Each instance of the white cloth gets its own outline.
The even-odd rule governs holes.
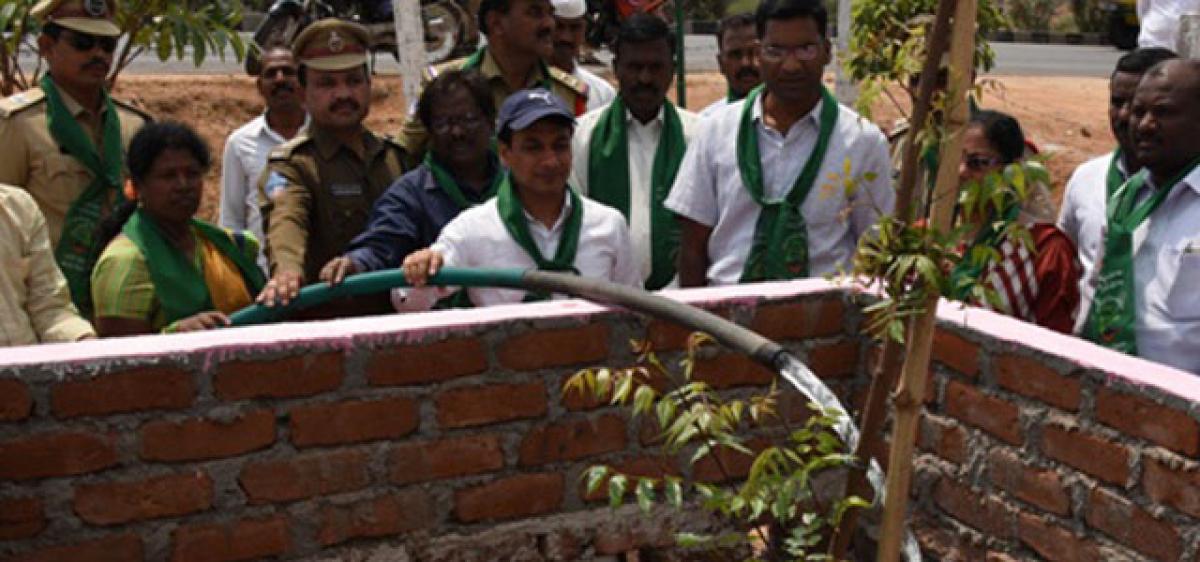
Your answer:
[[[222,163],[222,169],[219,224],[223,227],[235,230],[249,230],[260,240],[265,240],[256,185],[266,165],[269,154],[274,148],[288,140],[270,128],[264,114],[253,119],[230,134],[226,141]],[[257,261],[265,273],[268,265],[261,250]],[[303,127],[308,125],[307,115]]]
[[[1066,185],[1061,209],[1057,222],[1058,227],[1075,242],[1082,269],[1079,283],[1080,297],[1080,306],[1075,328],[1076,334],[1081,331],[1095,291],[1093,272],[1098,255],[1101,251],[1106,223],[1107,193],[1107,174],[1113,156],[1111,152],[1082,163],[1072,174]],[[1120,161],[1117,165],[1124,175],[1124,165]]]
[[[591,111],[606,106],[616,97],[616,90],[611,84],[601,77],[585,69],[582,65],[576,64],[574,72],[574,76],[587,85],[587,99],[586,110]]]
[[[1138,44],[1139,48],[1162,47],[1180,53],[1180,25],[1185,15],[1195,15],[1200,14],[1200,0],[1138,0],[1137,9],[1140,26]]]
[[[895,200],[887,140],[879,129],[849,108],[839,104],[839,117],[814,187],[800,207],[808,228],[810,276],[834,274],[842,268],[849,270],[859,238],[875,225],[880,214],[891,214]],[[744,101],[738,101],[701,120],[665,206],[676,213],[713,229],[707,246],[709,265],[706,278],[709,285],[738,284],[751,247],[760,208],[744,187],[737,164],[736,141]],[[821,101],[783,135],[763,123],[761,101],[751,110],[758,134],[766,199],[783,200],[800,174],[818,138]],[[857,185],[850,194],[843,187],[844,169],[848,162]]]
[[[1183,179],[1155,212],[1134,233],[1134,268],[1136,335],[1139,356],[1200,375],[1200,289],[1200,227],[1200,168]],[[1143,197],[1151,190],[1148,183],[1143,189]],[[1096,263],[1103,259],[1102,245]],[[1093,269],[1091,276],[1095,277],[1099,270]]]
[[[723,96],[713,102],[700,111],[699,116],[702,120],[720,112],[721,109],[731,104],[727,96]]]
[[[493,197],[484,203],[464,211],[444,227],[432,249],[442,253],[444,267],[536,269],[536,263],[510,235],[500,216],[497,199]],[[628,230],[623,216],[611,208],[581,197],[583,204],[582,225],[574,265],[581,276],[600,279],[630,286],[641,286],[642,279],[632,257]],[[570,198],[566,197],[562,212],[551,229],[525,212],[525,216],[531,237],[544,257],[554,257],[571,207]],[[392,302],[401,311],[424,310],[431,308],[436,301],[453,293],[454,288],[424,288],[392,291]],[[518,290],[491,288],[469,288],[470,297],[476,307],[521,302],[526,293]]]
[[[652,267],[651,213],[649,203],[651,195],[651,178],[654,160],[663,128],[664,110],[660,110],[656,117],[646,124],[641,123],[626,110],[626,117],[630,180],[630,231],[635,259],[644,280],[649,277]],[[608,106],[600,108],[589,112],[578,119],[572,143],[573,157],[572,184],[584,195],[589,194],[588,171],[590,160],[590,141],[596,126]],[[690,142],[698,117],[693,113],[677,108],[685,140]],[[647,204],[631,204],[642,200]]]

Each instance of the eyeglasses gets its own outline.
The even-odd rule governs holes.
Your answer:
[[[966,154],[963,159],[964,165],[969,169],[976,172],[985,171],[994,167],[1001,163],[1000,158],[981,154]]]
[[[436,134],[442,135],[449,134],[453,129],[457,128],[465,132],[474,132],[481,128],[485,123],[485,119],[479,114],[468,114],[457,117],[453,117],[433,119],[431,123],[431,130]]]
[[[82,52],[87,52],[92,50],[98,45],[105,53],[113,53],[116,48],[118,40],[114,37],[98,36],[71,31],[66,34],[66,41],[76,50]]]
[[[761,55],[762,59],[770,62],[780,62],[790,55],[801,61],[808,61],[816,59],[821,51],[820,44],[810,44],[793,47],[784,47],[773,45],[764,45],[761,49]]]

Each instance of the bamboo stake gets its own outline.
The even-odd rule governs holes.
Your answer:
[[[923,209],[918,203],[916,186],[919,150],[919,134],[924,129],[932,103],[941,58],[949,45],[951,15],[956,7],[956,0],[939,0],[932,27],[927,30],[926,55],[922,68],[901,164],[901,173],[895,215],[909,224],[913,221],[912,208]],[[900,342],[886,338],[883,343],[880,361],[872,378],[863,412],[860,439],[854,452],[855,457],[861,460],[861,465],[851,470],[847,480],[846,496],[856,496],[870,500],[873,491],[866,477],[866,469],[872,454],[879,450],[886,413],[886,398],[893,388],[901,365],[902,351]],[[861,514],[859,510],[851,510],[845,514],[840,522],[831,545],[830,554],[834,560],[844,559]]]
[[[939,296],[934,292],[927,300],[924,312],[915,319],[911,325],[908,351],[901,374],[901,380],[893,399],[896,414],[893,427],[882,532],[878,554],[878,562],[893,562],[899,559],[899,550],[904,533],[909,491],[911,486],[914,448],[923,404]],[[961,159],[962,139],[968,118],[968,97],[971,87],[977,7],[977,0],[959,0],[955,11],[951,46],[946,135],[941,148],[937,179],[932,205],[931,227],[944,231],[950,227],[958,186],[958,164]]]

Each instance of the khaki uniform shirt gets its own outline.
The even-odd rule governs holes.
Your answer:
[[[0,138],[4,144],[0,148],[0,182],[24,188],[30,193],[45,217],[52,247],[57,247],[68,210],[94,179],[94,175],[78,160],[64,152],[51,135],[47,121],[47,106],[44,93],[37,87],[0,101]],[[98,114],[86,109],[60,89],[64,104],[101,152],[101,126],[104,109]],[[126,104],[114,100],[120,123],[123,149],[127,149],[133,134],[150,119],[148,115]],[[110,205],[105,208],[104,215],[111,209]]]
[[[81,317],[72,302],[66,280],[58,268],[47,234],[46,223],[32,197],[20,188],[0,185],[0,347],[35,344],[41,342],[68,342],[95,335],[91,325]]]
[[[266,249],[272,275],[284,271],[302,272],[307,282],[315,281],[325,263],[343,253],[351,240],[364,230],[374,203],[403,172],[404,152],[399,145],[363,129],[361,146],[350,148],[314,124],[308,130],[278,147],[269,154],[267,167],[258,185],[267,241]]]
[[[532,73],[524,88],[536,87],[544,81],[549,82],[552,92],[559,97],[578,117],[587,111],[587,86],[582,81],[552,66],[546,65],[547,74],[536,71]],[[397,140],[405,149],[410,159],[409,164],[415,166],[424,155],[427,138],[427,132],[416,114],[416,100],[411,100],[409,106],[413,108],[408,115]],[[503,77],[501,69],[488,48],[478,69],[487,81],[492,93],[494,107],[498,110],[505,100],[515,92]],[[464,57],[438,65],[427,67],[422,75],[421,92],[438,75],[449,70],[461,69],[466,63],[469,57]]]

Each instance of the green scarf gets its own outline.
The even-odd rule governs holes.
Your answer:
[[[139,208],[131,216],[122,229],[122,233],[134,243],[145,258],[158,299],[162,306],[165,319],[168,324],[201,312],[214,309],[203,272],[197,270],[196,265],[168,241],[154,221]],[[236,247],[227,231],[202,221],[192,218],[190,226],[236,264],[242,275],[252,296],[260,292],[265,284],[265,277],[254,260]]]
[[[1106,194],[1110,199],[1126,180],[1126,175],[1119,169],[1119,163],[1123,157],[1122,151],[1119,147],[1114,150],[1106,176]]]
[[[433,159],[431,152],[427,152],[423,162],[429,169],[436,183],[462,211],[477,204],[467,199],[464,193],[450,173]],[[502,174],[498,172],[493,177],[492,183],[486,190],[479,194],[479,201],[481,202],[491,198],[495,193]]]
[[[91,139],[67,108],[51,77],[47,73],[39,82],[47,102],[47,123],[52,137],[64,151],[85,166],[95,178],[71,204],[66,215],[60,240],[55,250],[56,260],[67,281],[73,300],[85,317],[91,317],[91,303],[89,287],[95,233],[104,214],[110,191],[116,193],[116,203],[125,202],[120,189],[123,178],[123,157],[119,116],[114,104],[106,91],[101,90],[102,108],[101,138],[103,149],[102,155]]]
[[[736,144],[738,166],[743,183],[751,196],[761,207],[749,256],[744,267],[740,282],[793,279],[808,276],[808,234],[801,207],[815,183],[826,153],[839,111],[838,101],[822,86],[822,104],[819,120],[819,137],[801,173],[783,200],[770,202],[765,199],[761,158],[758,143],[758,135],[752,116],[754,107],[764,88],[759,86],[748,95],[744,103]]]
[[[673,104],[666,102],[663,107],[664,125],[655,155],[651,172],[650,201],[652,270],[644,285],[647,290],[657,290],[667,285],[675,276],[675,261],[679,244],[678,226],[673,214],[663,204],[673,184],[686,149],[681,120]],[[619,95],[602,114],[590,138],[588,174],[589,197],[618,210],[629,220],[631,196],[628,141],[626,125],[626,107]]]
[[[566,220],[563,232],[553,258],[548,260],[543,256],[530,234],[524,209],[513,188],[510,174],[505,174],[499,186],[496,198],[500,217],[508,233],[535,262],[538,270],[579,273],[574,264],[582,230],[583,203],[578,194],[569,187],[565,188],[570,199],[571,211]],[[545,293],[532,293],[524,300],[528,302],[548,299],[549,295]]]
[[[1132,176],[1113,192],[1107,203],[1107,230],[1104,242],[1104,254],[1100,261],[1094,298],[1083,332],[1085,338],[1100,345],[1132,355],[1137,355],[1135,310],[1136,306],[1133,247],[1133,233],[1163,202],[1177,184],[1200,164],[1198,159],[1156,190],[1149,198],[1135,205],[1138,193],[1149,176],[1149,170],[1143,169]]]
[[[463,65],[462,70],[478,70],[482,66],[485,55],[486,46],[482,46],[469,56]],[[549,79],[550,73],[549,67],[543,60],[538,59],[538,68],[540,77],[537,83],[542,88],[548,91],[552,91],[552,85]]]

